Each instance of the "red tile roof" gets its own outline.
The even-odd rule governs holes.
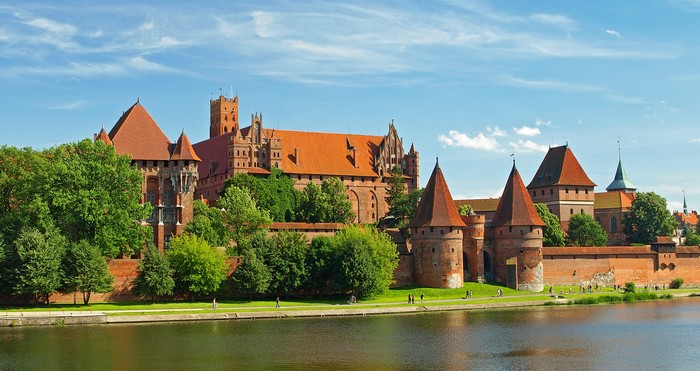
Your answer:
[[[465,227],[464,223],[460,217],[454,201],[451,196],[450,192],[438,163],[436,165],[426,186],[413,219],[409,225],[410,228],[419,227],[426,227],[435,226],[448,227],[452,226],[457,227]]]
[[[108,145],[112,145],[113,144],[108,134],[103,127],[100,132],[96,135],[95,140],[100,140],[104,142],[104,143]]]
[[[594,209],[598,210],[607,209],[617,209],[630,210],[632,203],[636,197],[636,194],[623,191],[611,191],[605,192],[595,193]]]
[[[198,169],[199,178],[202,179],[212,176],[221,175],[227,173],[228,152],[227,147],[229,142],[234,136],[234,132],[233,132],[211,138],[193,145],[194,150],[203,160]]]
[[[171,160],[177,161],[178,160],[187,160],[202,161],[197,155],[188,138],[183,130],[176,144],[171,157]]]
[[[139,160],[168,161],[170,158],[170,150],[171,143],[167,137],[141,104],[137,102],[124,113],[109,133],[109,137],[112,141],[116,150],[120,155],[129,154],[133,160]]]
[[[585,172],[569,147],[567,145],[563,146],[550,148],[531,182],[527,187],[528,189],[542,187],[557,185],[589,186],[592,187],[597,186],[590,179]]]
[[[679,223],[683,224],[684,225],[689,225],[693,226],[697,225],[699,220],[698,215],[697,213],[693,212],[691,212],[687,215],[682,212],[674,212],[673,215]]]
[[[539,216],[519,173],[514,164],[492,221],[492,226],[543,226],[545,225]]]
[[[374,177],[378,176],[374,166],[374,157],[379,154],[379,147],[383,140],[384,136],[375,136],[352,134],[345,134],[280,130],[274,130],[274,136],[281,139],[282,147],[282,162],[281,167],[286,174],[302,174],[344,176],[361,176]],[[352,150],[348,144],[349,143],[355,146],[356,156],[356,164],[353,159]],[[273,137],[272,129],[265,129],[267,137]],[[295,151],[298,147],[299,151],[298,166],[295,157]],[[249,127],[241,130],[243,135],[247,135]]]

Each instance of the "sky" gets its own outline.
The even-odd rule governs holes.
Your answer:
[[[630,1],[305,1],[113,2],[100,6],[91,1],[32,2],[8,0],[0,6],[0,144],[41,149],[90,137],[104,127],[109,131],[123,113],[138,99],[173,142],[183,129],[193,143],[208,137],[209,100],[222,95],[239,97],[240,123],[247,126],[249,114],[263,113],[263,126],[289,130],[385,135],[393,119],[407,152],[412,142],[421,155],[421,184],[427,182],[437,157],[454,199],[499,197],[514,160],[526,184],[530,182],[549,147],[568,144],[600,193],[613,180],[619,153],[631,182],[641,191],[654,191],[667,199],[670,210],[681,210],[685,191],[690,210],[700,209],[700,171],[696,170],[700,140],[700,0]]]

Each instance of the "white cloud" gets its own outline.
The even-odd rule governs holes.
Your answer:
[[[507,136],[507,135],[506,131],[503,130],[498,127],[493,128],[489,127],[486,127],[487,131],[489,132],[491,136],[496,137],[500,137]]]
[[[143,23],[139,26],[139,30],[143,32],[153,30],[155,26],[155,23],[153,19],[149,19],[149,20]]]
[[[438,136],[438,140],[447,146],[468,148],[471,149],[477,149],[495,152],[501,152],[503,151],[496,139],[492,136],[484,135],[482,132],[474,136],[454,130],[450,130],[446,136],[442,134]]]
[[[536,126],[551,126],[552,122],[550,121],[546,121],[542,119],[538,118],[535,121]]]
[[[533,127],[523,126],[519,128],[513,128],[513,129],[518,135],[527,136],[536,136],[541,134],[540,129],[536,127],[532,128]]]
[[[696,138],[694,139],[690,139],[689,142],[694,143],[700,143],[700,138]]]
[[[614,30],[606,29],[605,32],[610,35],[617,38],[620,38],[621,36],[619,32]]]
[[[72,110],[79,109],[86,106],[86,101],[82,100],[76,100],[78,101],[67,102],[51,106],[47,107],[55,110]]]
[[[530,140],[525,140],[520,139],[516,142],[510,142],[509,145],[513,148],[514,152],[524,153],[541,152],[546,153],[550,147],[543,144],[539,144],[534,142]]]
[[[570,28],[575,26],[575,21],[568,17],[563,15],[555,14],[547,14],[542,13],[538,14],[530,15],[530,19],[542,23],[549,24],[565,28]]]
[[[77,28],[73,25],[54,21],[47,18],[36,18],[29,20],[25,21],[24,23],[33,27],[37,28],[56,34],[73,35],[77,32]]]

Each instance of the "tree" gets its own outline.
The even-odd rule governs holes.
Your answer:
[[[205,240],[197,236],[184,234],[172,239],[170,249],[167,251],[166,255],[175,271],[175,280],[176,286],[195,295],[206,295],[217,291],[222,283],[226,278],[228,270],[225,256],[223,252],[217,249],[210,247]]]
[[[83,240],[71,246],[64,260],[64,287],[63,291],[71,292],[80,291],[83,297],[83,301],[85,305],[89,304],[91,293],[106,293],[114,290],[112,285],[114,277],[110,274],[107,262],[98,247],[92,245],[87,241]]]
[[[311,242],[306,261],[306,270],[308,274],[308,288],[315,290],[326,290],[330,289],[336,269],[335,263],[338,250],[333,238],[328,236],[317,236]]]
[[[541,219],[544,221],[545,225],[543,229],[543,246],[565,246],[566,242],[566,238],[563,231],[562,232],[559,219],[555,214],[551,213],[545,204],[540,203],[536,203],[535,207]]]
[[[171,267],[169,262],[165,255],[161,255],[153,245],[150,243],[145,252],[143,257],[139,263],[139,273],[134,283],[134,293],[144,295],[150,295],[154,303],[156,296],[172,295],[175,286],[175,282],[173,278],[174,271]]]
[[[198,236],[206,240],[210,246],[227,246],[229,242],[229,230],[224,221],[223,213],[220,208],[210,207],[200,200],[195,200],[193,204],[193,219],[185,226],[185,232]]]
[[[607,243],[607,235],[598,222],[593,219],[594,218],[587,214],[576,214],[571,217],[569,223],[568,238],[571,244],[575,246],[605,246]]]
[[[473,210],[472,206],[468,204],[464,204],[460,206],[458,210],[459,215],[464,216],[466,216],[470,214]]]
[[[671,236],[677,225],[677,223],[667,208],[666,200],[662,197],[652,192],[639,192],[631,207],[623,221],[623,229],[630,242],[635,243],[649,244],[655,240],[657,236]]]
[[[224,186],[224,192],[227,187],[234,186],[246,190],[254,201],[259,209],[263,210],[267,210],[273,221],[295,221],[295,213],[300,195],[294,187],[295,182],[288,176],[282,173],[280,169],[274,167],[270,169],[271,174],[265,177],[254,176],[246,173],[240,173],[227,180]]]
[[[355,214],[352,210],[352,204],[348,198],[345,186],[338,177],[332,177],[323,181],[321,186],[327,205],[324,221],[334,223],[351,223],[355,217]]]
[[[349,291],[355,293],[359,297],[365,297],[383,293],[389,288],[390,284],[394,282],[393,273],[398,265],[398,252],[395,245],[389,235],[372,227],[349,226],[338,232],[334,238],[334,242],[337,246],[338,252],[336,264],[337,270],[335,277],[335,286],[341,292],[345,293]]]
[[[389,179],[389,186],[387,189],[387,195],[386,200],[389,207],[388,214],[394,217],[396,221],[396,226],[407,239],[409,235],[407,229],[408,225],[413,218],[422,194],[423,190],[419,189],[407,192],[406,187],[405,178],[402,170],[396,166],[391,171],[391,175]]]
[[[61,263],[65,250],[65,240],[55,228],[43,233],[35,228],[25,228],[19,235],[15,243],[16,252],[19,264],[15,268],[17,280],[15,288],[15,294],[29,294],[44,298],[49,305],[49,296],[61,287]]]
[[[238,254],[241,254],[240,247],[250,239],[257,231],[265,231],[271,225],[272,221],[267,211],[258,209],[254,201],[247,192],[237,187],[234,186],[226,188],[222,196],[217,201],[217,205],[223,209],[223,220],[228,229],[229,237],[238,247]]]
[[[45,177],[36,191],[47,202],[50,213],[57,226],[73,242],[84,240],[99,247],[103,255],[113,257],[120,253],[129,254],[134,251],[139,251],[144,241],[144,236],[140,221],[146,219],[151,209],[150,204],[141,204],[142,173],[132,165],[130,157],[118,155],[113,146],[109,146],[102,142],[85,139],[81,142],[65,144],[45,151],[45,156],[51,159],[51,164],[47,167]]]
[[[308,247],[308,241],[303,233],[290,231],[282,231],[270,239],[270,243],[258,250],[263,260],[271,275],[271,280],[269,288],[269,292],[279,294],[286,294],[300,288],[307,281],[307,276],[305,260],[307,255]]]
[[[314,183],[309,182],[305,187],[302,192],[297,214],[301,221],[312,223],[317,223],[325,221],[325,208],[328,206],[324,195],[321,188]]]
[[[263,261],[259,258],[254,250],[247,250],[243,258],[243,262],[233,273],[232,278],[235,289],[241,293],[250,295],[250,299],[252,302],[252,294],[264,294],[268,289],[272,278],[270,273]]]

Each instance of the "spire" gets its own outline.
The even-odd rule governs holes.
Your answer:
[[[443,227],[464,227],[465,225],[460,216],[438,163],[436,160],[436,165],[426,186],[413,219],[409,225],[409,228],[438,226]]]
[[[685,191],[683,189],[683,212],[687,217],[688,213],[687,205],[686,200]]]
[[[544,223],[538,214],[528,192],[514,163],[494,216],[492,222],[492,226],[544,226]]]
[[[179,160],[187,160],[202,161],[197,155],[183,129],[181,134],[176,144],[170,159],[174,161]]]
[[[103,126],[100,132],[95,136],[95,141],[100,140],[104,142],[104,143],[108,145],[112,145],[113,143],[106,131],[105,132],[104,126]]]
[[[613,182],[605,189],[608,191],[616,191],[635,192],[637,188],[632,184],[628,178],[621,161],[621,157],[620,152],[618,155],[619,159],[617,168]]]

